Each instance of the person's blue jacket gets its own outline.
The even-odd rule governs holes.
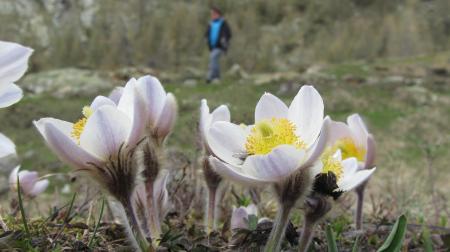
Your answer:
[[[232,36],[231,31],[231,30],[228,24],[223,18],[219,18],[219,19],[214,20],[209,23],[205,36],[208,46],[210,50],[217,48],[227,51],[229,47],[229,42]]]

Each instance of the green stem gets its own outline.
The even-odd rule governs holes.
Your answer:
[[[309,246],[311,242],[313,236],[315,224],[317,224],[315,222],[310,220],[307,218],[305,218],[304,226],[303,228],[299,242],[299,250],[300,252],[304,252],[308,251]]]
[[[147,241],[141,230],[138,222],[135,215],[134,208],[129,198],[124,202],[122,203],[123,207],[133,235],[133,236],[142,252],[150,252],[155,251],[154,249]]]
[[[272,252],[279,251],[284,237],[285,232],[289,219],[289,215],[292,208],[292,206],[290,205],[284,205],[282,203],[278,211],[276,221],[274,222],[274,226],[269,237],[268,241],[264,250],[266,252]]]
[[[217,189],[215,188],[210,188],[209,191],[208,198],[208,202],[207,221],[207,232],[208,234],[214,230],[215,228],[215,220],[216,200],[216,195]]]

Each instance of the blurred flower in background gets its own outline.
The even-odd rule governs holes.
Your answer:
[[[46,179],[41,179],[36,171],[20,170],[20,166],[17,166],[11,173],[9,179],[9,183],[11,191],[17,191],[18,187],[17,180],[18,177],[21,190],[24,195],[30,198],[34,198],[35,197],[46,190],[50,182]]]

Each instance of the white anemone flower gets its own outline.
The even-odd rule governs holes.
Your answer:
[[[6,157],[10,155],[16,155],[16,147],[12,140],[7,137],[1,133],[0,134],[0,159]]]
[[[25,47],[19,44],[4,41],[0,41],[0,108],[4,108],[16,103],[23,97],[23,93],[20,87],[13,83],[21,78],[27,70],[28,66],[28,60],[33,51],[31,48]]]
[[[359,169],[368,169],[373,167],[375,159],[375,142],[373,136],[368,132],[367,128],[362,119],[358,114],[352,114],[347,119],[347,123],[332,121],[330,125],[329,144],[332,153],[339,149],[341,150],[343,159],[351,157],[357,158]]]
[[[230,111],[226,105],[221,105],[215,109],[211,113],[206,99],[201,100],[200,114],[199,127],[200,137],[203,145],[205,149],[209,152],[209,148],[207,144],[207,139],[206,135],[210,128],[213,123],[220,121],[230,122]]]
[[[141,116],[144,112],[143,102],[135,93],[136,80],[130,80],[125,87],[123,93],[117,106],[113,101],[106,97],[100,96],[96,97],[90,106],[83,107],[83,116],[78,122],[73,123],[53,118],[43,118],[34,122],[35,125],[49,146],[57,155],[60,159],[78,170],[89,172],[99,182],[106,185],[109,190],[118,193],[120,185],[114,184],[114,180],[123,179],[117,176],[126,174],[128,169],[136,170],[136,168],[128,167],[127,162],[134,162],[128,158],[126,158],[129,153],[127,150],[133,149],[143,137],[144,124],[141,120]]]
[[[246,184],[263,184],[269,182],[279,182],[297,170],[311,166],[321,154],[326,144],[326,130],[329,120],[324,118],[324,106],[322,98],[315,88],[311,86],[302,86],[289,107],[278,98],[271,94],[267,93],[263,95],[256,106],[255,113],[255,124],[250,126],[237,125],[232,123],[220,121],[213,124],[207,134],[208,144],[215,157],[209,157],[212,163],[218,173],[235,181]]]
[[[17,166],[10,174],[9,180],[9,184],[12,191],[17,191],[17,177],[19,178],[19,182],[22,193],[26,196],[30,198],[34,198],[35,197],[46,190],[50,182],[46,179],[40,179],[37,172],[35,171],[21,170],[19,173],[20,166]]]
[[[169,134],[174,126],[177,113],[177,105],[175,97],[172,93],[167,93],[157,78],[147,75],[137,79],[137,85],[138,94],[142,96],[145,103],[145,110],[147,133],[154,138],[161,144]]]
[[[313,173],[315,176],[314,191],[337,198],[344,192],[350,191],[363,183],[372,175],[376,168],[366,169],[358,169],[358,162],[356,158],[352,157],[343,159],[342,153],[339,148],[335,153],[330,153],[329,151],[325,151],[321,157],[321,161],[317,161],[318,165],[314,166]]]
[[[231,230],[238,229],[249,229],[249,216],[252,215],[256,216],[258,215],[258,211],[256,205],[252,204],[251,204],[246,207],[242,206],[237,208],[234,208],[232,213],[230,226]]]

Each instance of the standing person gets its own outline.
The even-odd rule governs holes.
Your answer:
[[[229,46],[229,42],[231,38],[231,32],[230,28],[228,24],[223,17],[221,10],[216,7],[212,7],[210,11],[211,19],[206,32],[205,37],[207,41],[210,52],[209,63],[208,68],[207,79],[207,83],[220,78],[220,69],[219,60],[222,53],[226,53]]]

